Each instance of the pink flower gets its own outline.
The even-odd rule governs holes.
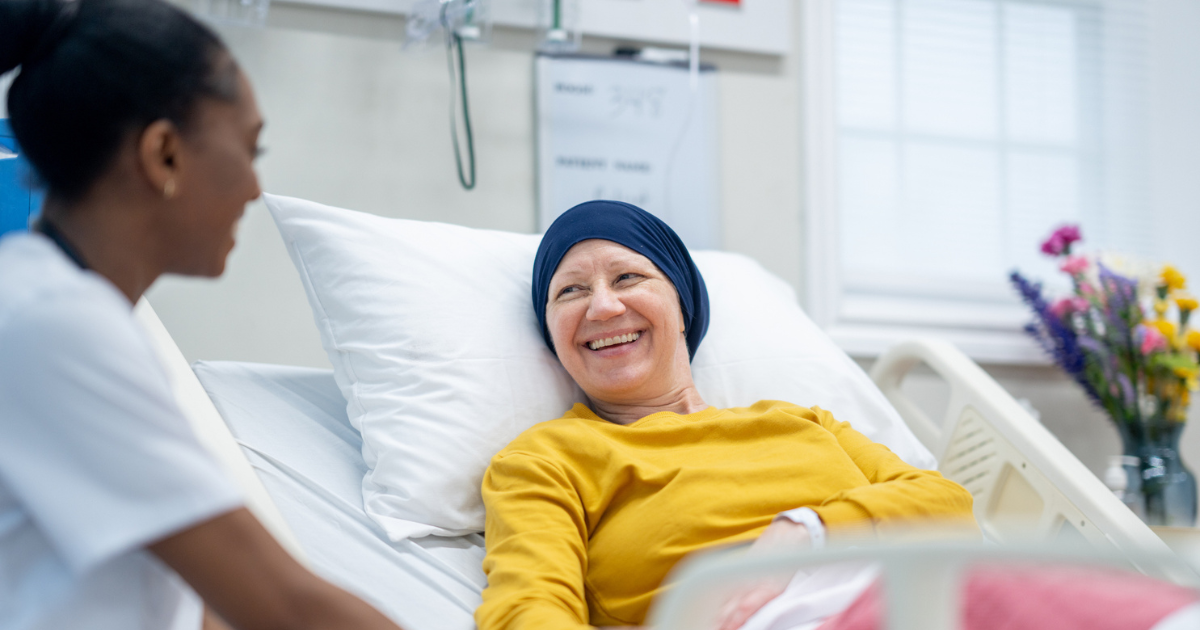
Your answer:
[[[1106,296],[1102,293],[1093,285],[1080,278],[1079,287],[1079,292],[1083,295],[1085,299],[1096,302],[1102,309],[1106,303]]]
[[[1041,251],[1047,255],[1056,256],[1064,254],[1070,254],[1070,248],[1072,244],[1081,240],[1080,228],[1076,225],[1064,225],[1053,232],[1049,238],[1041,245]]]
[[[1063,298],[1054,302],[1050,307],[1050,312],[1056,317],[1060,319],[1064,318],[1073,308],[1072,299],[1068,298]]]
[[[1060,319],[1073,312],[1082,312],[1087,311],[1090,307],[1090,303],[1086,299],[1079,297],[1063,298],[1056,301],[1050,306],[1050,312],[1056,317]]]
[[[1137,329],[1142,340],[1140,349],[1143,355],[1148,355],[1153,352],[1167,349],[1167,339],[1155,328],[1139,325]]]
[[[1060,270],[1073,276],[1084,273],[1090,266],[1088,259],[1083,256],[1075,255],[1069,257],[1060,265]]]

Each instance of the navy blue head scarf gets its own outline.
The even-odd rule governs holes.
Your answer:
[[[543,236],[534,263],[532,289],[533,306],[546,344],[554,350],[546,319],[546,310],[550,281],[562,259],[575,244],[588,239],[605,239],[627,247],[651,260],[673,283],[678,294],[685,326],[689,358],[693,357],[707,330],[709,319],[709,302],[704,280],[678,235],[661,220],[644,210],[628,203],[612,201],[590,201],[575,206],[558,217]]]

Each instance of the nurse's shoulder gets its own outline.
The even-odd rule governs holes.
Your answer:
[[[130,310],[131,306],[112,284],[97,274],[79,269],[49,238],[37,233],[13,232],[0,237],[0,331],[16,316],[38,307],[60,302],[64,308],[90,302],[110,308]]]

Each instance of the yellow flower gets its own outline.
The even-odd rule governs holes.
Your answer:
[[[1176,328],[1174,324],[1166,320],[1160,319],[1150,323],[1150,325],[1157,329],[1167,340],[1171,341],[1176,339]]]
[[[1196,330],[1188,330],[1186,337],[1186,344],[1195,350],[1200,351],[1200,331]]]
[[[1173,369],[1175,375],[1182,379],[1186,380],[1196,378],[1198,374],[1197,368],[1178,366]]]
[[[1200,302],[1194,297],[1186,294],[1175,298],[1175,303],[1181,311],[1191,311],[1196,309],[1200,304]]]
[[[1161,273],[1161,279],[1168,289],[1173,290],[1180,290],[1186,287],[1186,278],[1177,268],[1172,265],[1165,265]]]

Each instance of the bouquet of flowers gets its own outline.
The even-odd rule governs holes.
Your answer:
[[[1185,291],[1186,279],[1174,266],[1166,265],[1156,274],[1142,278],[1117,272],[1099,256],[1084,256],[1072,251],[1082,238],[1078,226],[1059,227],[1042,245],[1042,252],[1060,260],[1059,269],[1070,277],[1071,294],[1050,302],[1043,294],[1042,284],[1032,282],[1015,270],[1009,278],[1025,302],[1034,312],[1035,318],[1025,330],[1115,423],[1128,455],[1140,458],[1148,513],[1153,511],[1151,495],[1156,483],[1174,481],[1162,461],[1168,450],[1191,489],[1191,521],[1195,519],[1195,481],[1178,460],[1177,445],[1192,393],[1198,389],[1200,332],[1187,327],[1199,302]],[[1159,470],[1148,470],[1157,461]]]

